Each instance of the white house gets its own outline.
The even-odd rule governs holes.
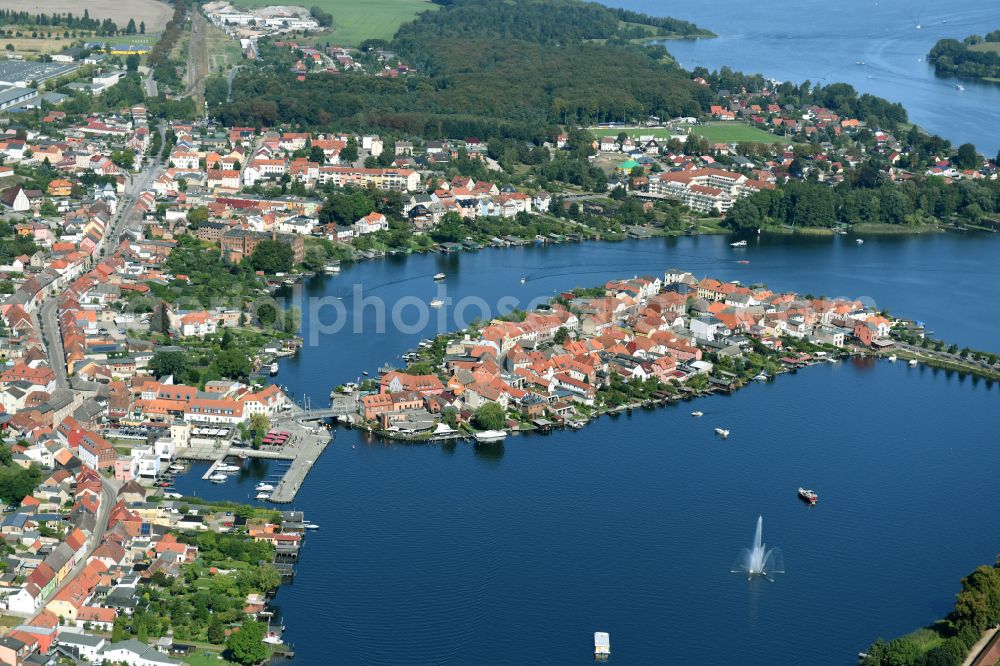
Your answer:
[[[376,232],[382,230],[388,230],[388,222],[384,214],[373,212],[357,220],[354,224],[354,230],[357,235],[364,235]]]
[[[179,666],[182,662],[167,656],[151,646],[133,639],[110,644],[106,647],[100,655],[101,659],[107,662],[125,664],[129,666]]]

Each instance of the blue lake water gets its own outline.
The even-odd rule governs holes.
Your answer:
[[[1000,5],[990,0],[955,0],[946,4],[929,0],[846,0],[833,4],[820,0],[739,2],[728,0],[706,0],[695,3],[664,2],[660,0],[611,0],[604,3],[657,15],[669,15],[695,22],[720,35],[716,39],[667,42],[666,47],[686,69],[702,66],[715,70],[727,65],[736,70],[799,83],[806,80],[826,84],[843,81],[862,91],[904,104],[913,122],[952,141],[956,145],[970,141],[991,158],[1000,148],[1000,85],[937,77],[924,57],[939,39],[982,35],[1000,25]],[[959,82],[966,90],[956,89]]]
[[[582,430],[509,438],[502,447],[399,445],[367,440],[359,431],[342,430],[316,464],[294,505],[322,528],[309,536],[295,581],[277,596],[300,663],[391,664],[591,663],[593,631],[610,631],[613,663],[784,664],[853,664],[856,653],[878,635],[892,637],[945,614],[962,575],[1000,553],[996,519],[1000,503],[989,491],[998,454],[993,419],[1000,387],[939,371],[883,362],[850,362],[813,367],[740,392],[697,402],[705,417],[691,418],[694,403],[603,419]],[[761,238],[742,251],[731,249],[724,237],[552,246],[391,259],[350,266],[340,276],[314,279],[297,298],[341,296],[347,313],[357,299],[378,294],[390,309],[407,296],[427,301],[437,293],[431,275],[443,270],[448,298],[480,297],[492,305],[509,295],[522,302],[560,290],[677,266],[708,275],[833,296],[867,297],[898,314],[922,318],[937,335],[964,345],[997,350],[998,284],[994,267],[1000,240],[993,236],[940,235],[920,238],[868,238],[863,246],[848,238]],[[336,333],[322,336],[296,358],[283,360],[277,380],[295,394],[323,404],[331,387],[393,359],[435,330],[435,323],[407,333],[371,331],[375,306]],[[765,542],[783,549],[788,572],[771,584],[728,573],[739,550],[750,545],[757,516],[763,514]],[[177,488],[209,497],[246,500],[257,480],[275,472],[262,464],[220,487],[188,475]],[[795,497],[800,484],[820,492],[820,505],[810,510]],[[711,433],[717,425],[733,430],[725,442]],[[307,307],[305,339],[314,333]]]

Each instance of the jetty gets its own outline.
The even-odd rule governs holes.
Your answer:
[[[333,433],[320,426],[310,425],[297,420],[282,422],[282,427],[286,427],[291,433],[290,442],[295,454],[288,468],[270,496],[269,501],[273,503],[292,503],[305,478],[327,446],[333,440]]]

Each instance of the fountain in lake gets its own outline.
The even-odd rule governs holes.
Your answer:
[[[781,550],[776,548],[768,549],[762,541],[762,517],[759,515],[752,548],[742,550],[733,568],[733,573],[745,573],[748,579],[759,576],[771,580],[774,574],[784,573],[784,565]]]

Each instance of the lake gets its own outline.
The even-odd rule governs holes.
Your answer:
[[[773,664],[778,663],[849,664],[876,637],[904,633],[947,613],[961,576],[1000,553],[995,521],[1000,502],[990,492],[997,453],[993,422],[1000,386],[940,371],[871,360],[819,365],[729,395],[601,420],[583,430],[511,437],[501,446],[388,444],[345,429],[317,462],[294,505],[322,528],[309,536],[294,582],[277,595],[299,663],[392,664],[590,664],[593,631],[610,631],[613,663]],[[810,238],[763,236],[744,249],[730,249],[726,236],[577,244],[388,259],[348,266],[340,276],[314,278],[293,300],[330,297],[350,313],[358,300],[378,295],[389,309],[409,296],[426,302],[442,287],[455,302],[475,295],[494,305],[507,295],[522,303],[560,290],[678,266],[705,275],[833,296],[867,297],[899,314],[923,319],[936,334],[964,345],[995,349],[999,287],[993,269],[999,241],[995,236],[935,235],[926,237]],[[375,332],[377,305],[282,363],[277,380],[295,394],[323,404],[331,387],[390,361],[436,330],[438,321],[406,332]],[[739,549],[750,546],[757,515],[764,516],[764,541],[784,551],[787,572],[772,583],[729,573]],[[216,487],[191,474],[176,483],[181,492],[245,501],[255,481],[276,473],[267,463],[253,463],[238,480]],[[306,310],[305,339],[333,320]],[[820,493],[819,505],[810,509],[795,497],[800,484]],[[714,437],[715,426],[732,429],[728,441]],[[440,288],[430,278],[440,270],[448,276]],[[441,308],[445,323],[454,328],[450,308]]]
[[[666,42],[666,47],[686,69],[702,66],[715,70],[727,65],[736,70],[799,83],[806,80],[826,84],[843,81],[862,91],[904,104],[912,121],[931,132],[949,139],[956,145],[972,141],[985,156],[994,157],[1000,147],[1000,85],[963,80],[964,92],[956,89],[957,79],[938,78],[924,57],[940,38],[962,39],[971,34],[984,34],[1000,26],[1000,9],[995,2],[960,0],[943,4],[932,0],[845,0],[834,5],[818,0],[803,0],[793,3],[771,0],[749,3],[715,0],[684,4],[651,0],[614,0],[604,3],[657,15],[669,15],[694,22],[720,35],[716,39]]]

